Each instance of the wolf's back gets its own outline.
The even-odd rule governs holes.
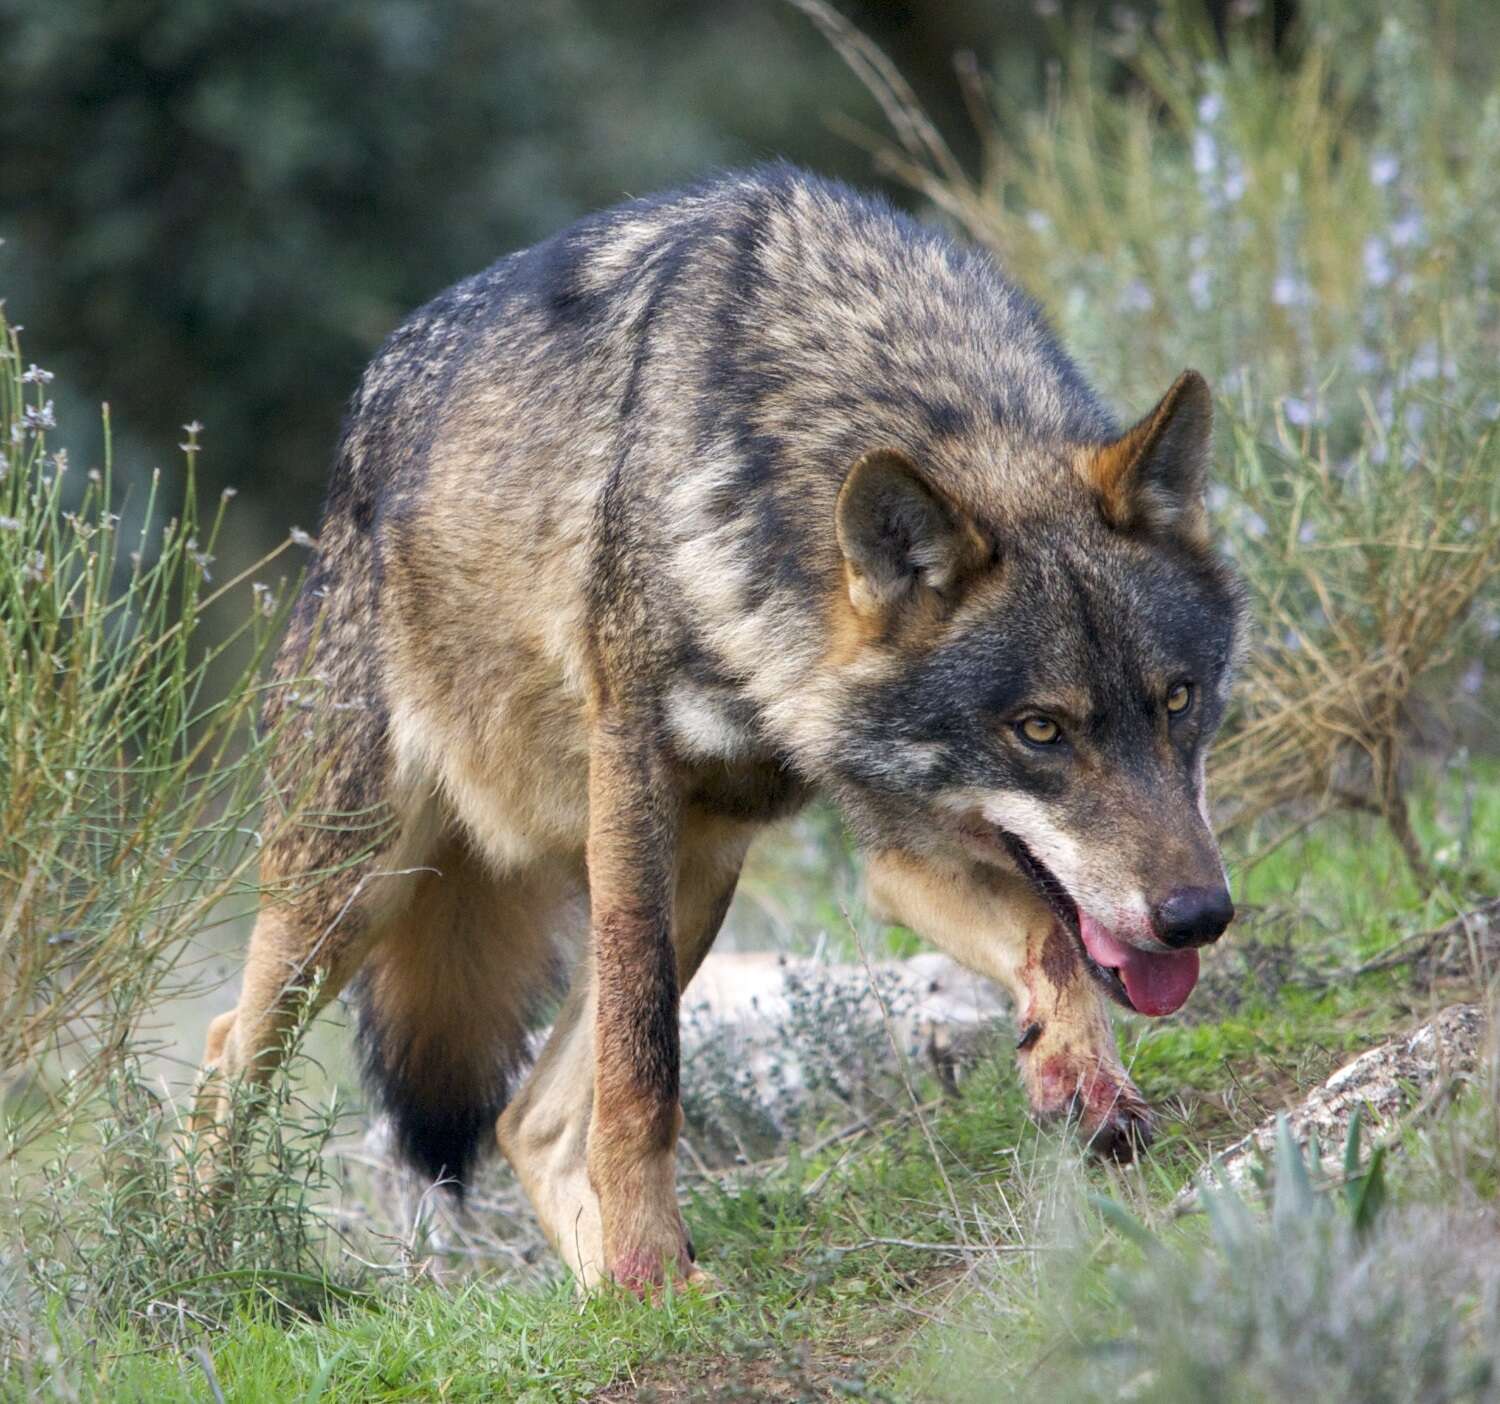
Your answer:
[[[1101,437],[1115,427],[1026,296],[1005,279],[991,258],[873,199],[780,163],[603,210],[455,286],[416,312],[381,348],[351,404],[327,511],[363,524],[379,516],[383,499],[416,491],[435,447],[463,426],[523,450],[495,455],[495,473],[567,471],[564,462],[526,451],[532,442],[580,441],[585,455],[623,452],[653,429],[641,416],[666,417],[677,446],[710,458],[732,448],[754,484],[805,467],[809,453],[832,474],[848,468],[847,447],[857,434],[885,431],[903,440],[935,441],[1000,429],[1041,439]],[[472,414],[475,401],[523,412],[516,420]],[[675,477],[695,471],[689,460],[670,466]]]

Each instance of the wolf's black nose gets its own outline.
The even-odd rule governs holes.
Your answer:
[[[1209,944],[1218,938],[1233,920],[1234,909],[1228,890],[1224,888],[1186,887],[1177,890],[1155,908],[1154,914],[1156,933],[1162,942],[1175,948],[1192,947]]]

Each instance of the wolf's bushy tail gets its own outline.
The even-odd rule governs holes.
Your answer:
[[[409,1016],[413,1011],[392,1008],[390,1000],[372,994],[372,979],[364,978],[358,990],[360,1046],[366,1083],[391,1120],[398,1155],[427,1181],[442,1182],[461,1197],[504,1109],[515,1070],[515,1050],[504,1046],[481,1049],[464,1046],[447,1031],[429,1029]]]
[[[496,1122],[516,1081],[529,1061],[529,1024],[538,1005],[558,987],[558,964],[547,933],[527,931],[506,908],[502,892],[475,857],[457,842],[445,844],[417,885],[407,909],[367,958],[355,991],[359,1012],[359,1037],[366,1081],[393,1122],[396,1146],[403,1159],[427,1179],[446,1181],[460,1196],[477,1162],[494,1144]]]

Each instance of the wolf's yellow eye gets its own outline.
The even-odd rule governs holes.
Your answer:
[[[1057,723],[1049,718],[1034,714],[1022,720],[1018,728],[1026,740],[1037,745],[1050,745],[1060,738],[1060,729]]]
[[[1188,709],[1192,699],[1192,690],[1190,684],[1180,683],[1171,689],[1166,698],[1166,709],[1169,714],[1175,716],[1182,714]]]

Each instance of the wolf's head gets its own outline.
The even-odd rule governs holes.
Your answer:
[[[1092,972],[1119,1001],[1151,1015],[1180,1007],[1197,979],[1197,947],[1218,938],[1234,915],[1204,793],[1204,755],[1223,716],[1242,636],[1240,587],[1210,545],[1203,496],[1210,449],[1211,397],[1203,377],[1187,371],[1146,418],[1114,442],[1077,445],[1038,444],[1029,452],[1045,462],[1003,464],[986,478],[1003,486],[986,500],[961,504],[906,454],[878,449],[855,464],[841,490],[836,519],[847,592],[836,633],[845,726],[832,766],[845,807],[871,842],[920,847],[937,836],[989,862],[1021,868],[1081,943]]]

